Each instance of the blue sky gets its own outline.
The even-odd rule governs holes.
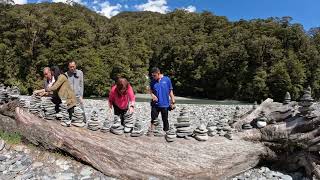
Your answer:
[[[260,18],[277,17],[290,16],[293,18],[293,22],[297,22],[302,24],[307,31],[312,27],[320,27],[320,0],[72,0],[82,4],[110,18],[111,17],[122,11],[153,11],[162,13],[166,13],[176,9],[185,9],[192,12],[210,11],[219,16],[226,16],[229,20],[250,19]],[[13,0],[18,4],[45,2],[62,2],[67,3],[68,0]]]

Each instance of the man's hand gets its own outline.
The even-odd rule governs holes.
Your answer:
[[[83,104],[83,97],[81,95],[79,98],[80,103]]]
[[[134,112],[134,107],[132,106],[129,107],[129,112],[132,113]]]
[[[48,96],[50,94],[47,92],[41,92],[37,95],[42,96]]]
[[[41,93],[45,92],[42,88],[41,90],[37,90],[33,91],[33,95],[39,95]]]
[[[157,102],[158,100],[158,99],[154,94],[150,95],[152,96],[152,101]]]

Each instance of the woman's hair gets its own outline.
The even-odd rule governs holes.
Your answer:
[[[128,88],[129,84],[129,83],[126,78],[118,78],[116,84],[116,89],[119,95],[120,94],[125,94]]]
[[[52,74],[54,77],[57,82],[57,80],[59,75],[63,73],[62,72],[59,68],[58,66],[52,66],[50,69],[52,73]]]

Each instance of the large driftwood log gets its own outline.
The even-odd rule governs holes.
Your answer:
[[[241,140],[230,141],[225,138],[211,138],[205,142],[200,142],[193,140],[178,140],[172,143],[166,143],[164,138],[150,137],[145,136],[136,138],[95,132],[82,128],[72,127],[62,127],[57,121],[47,121],[39,118],[17,107],[15,120],[8,118],[10,117],[0,116],[0,128],[3,129],[17,131],[31,142],[35,144],[43,146],[48,149],[65,151],[74,157],[92,165],[94,167],[107,175],[124,179],[145,179],[152,176],[167,179],[222,179],[230,177],[257,165],[260,158],[266,151],[263,145]]]
[[[283,105],[279,103],[274,102],[268,98],[262,105],[238,122],[237,126],[241,126],[241,123],[247,123],[253,120],[259,116],[259,111],[263,111],[267,112],[267,116],[272,119],[272,118],[276,119],[276,123],[267,125],[267,126],[261,129],[256,129],[246,130],[238,134],[243,139],[251,141],[260,141],[269,148],[268,155],[264,158],[281,164],[285,164],[288,170],[296,170],[300,168],[304,168],[306,172],[310,177],[314,176],[318,179],[320,179],[320,167],[317,165],[320,164],[320,154],[319,156],[320,148],[320,114],[319,110],[313,111],[313,118],[302,115],[296,114],[295,107],[297,104],[293,102],[287,105]]]

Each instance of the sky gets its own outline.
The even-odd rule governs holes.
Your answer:
[[[209,11],[216,15],[222,16],[226,16],[229,20],[234,21],[241,19],[247,20],[260,18],[277,17],[289,16],[293,18],[292,23],[299,23],[303,25],[306,31],[313,27],[320,27],[320,0],[73,0],[73,1],[81,4],[109,18],[123,11],[150,11],[162,13],[167,13],[176,9],[184,9],[190,12],[198,12]],[[16,4],[36,3],[47,2],[59,2],[68,3],[72,0],[14,0]]]

